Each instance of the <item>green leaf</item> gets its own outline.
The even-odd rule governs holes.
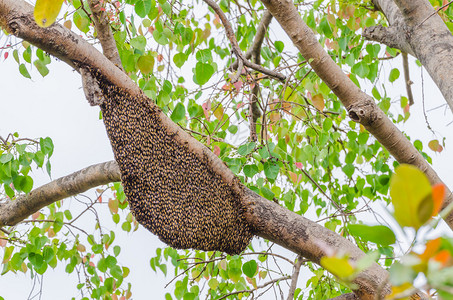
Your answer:
[[[10,153],[5,153],[7,154],[2,154],[2,156],[0,156],[0,162],[4,164],[5,164],[13,159],[13,155]]]
[[[44,262],[42,255],[32,252],[33,253],[29,253],[28,258],[29,260],[36,269],[37,269],[41,268]]]
[[[48,137],[44,138],[40,138],[40,144],[41,150],[43,153],[48,155],[49,157],[53,154],[54,146],[52,139]]]
[[[197,61],[204,63],[207,63],[212,62],[212,57],[211,50],[207,49],[205,49],[197,51],[196,56]]]
[[[199,62],[196,64],[194,76],[195,74],[194,80],[197,84],[202,85],[206,83],[207,83],[214,73],[214,69],[211,65],[206,63]]]
[[[48,27],[54,23],[60,11],[61,7],[63,3],[63,0],[37,0],[35,5],[34,12],[34,17],[37,24],[41,27]]]
[[[263,196],[265,198],[269,200],[273,200],[273,199],[275,196],[275,194],[268,188],[264,186],[260,189],[261,193]]]
[[[349,232],[353,235],[361,238],[366,241],[372,242],[380,245],[387,246],[395,243],[396,239],[395,235],[392,230],[385,226],[381,225],[374,226],[370,226],[359,224],[352,224],[348,226]]]
[[[138,16],[139,16],[142,18],[146,17],[147,13],[148,14],[152,7],[152,1],[150,0],[137,0],[137,1],[135,4],[135,5],[134,9]]]
[[[10,199],[13,199],[15,196],[15,194],[13,190],[8,184],[4,184],[4,186],[5,192]]]
[[[243,168],[244,175],[251,178],[259,172],[258,167],[255,165],[245,165]]]
[[[389,77],[389,81],[392,82],[393,82],[398,79],[400,75],[400,71],[396,68],[393,68],[390,73]]]
[[[283,51],[284,47],[284,43],[281,41],[276,41],[274,44],[275,47],[277,51],[281,53]]]
[[[119,280],[123,279],[123,274],[122,269],[118,266],[117,265],[110,269],[110,271],[111,275],[115,278]]]
[[[178,103],[173,111],[171,115],[171,119],[176,123],[185,119],[185,108],[183,104],[182,103]]]
[[[137,64],[138,67],[142,74],[146,75],[152,72],[154,67],[155,61],[154,57],[150,54],[144,56],[142,56],[138,59]]]
[[[344,165],[342,169],[345,174],[350,178],[351,178],[355,170],[355,168],[353,164],[349,163],[349,164]]]
[[[192,41],[193,37],[194,34],[192,29],[190,28],[185,28],[181,33],[182,37],[182,41],[183,45],[187,45],[188,44]]]
[[[264,163],[264,172],[266,176],[269,180],[275,180],[279,174],[280,166],[276,163],[268,161]]]
[[[122,226],[121,226],[124,231],[129,232],[130,232],[131,228],[131,223],[126,221],[124,222],[123,222]]]
[[[215,278],[211,278],[208,283],[208,285],[212,290],[216,290],[219,284],[218,280]]]
[[[170,42],[169,41],[167,37],[163,32],[156,29],[153,33],[153,37],[155,40],[155,41],[161,45],[166,45]]]
[[[113,251],[114,249],[114,255],[117,256],[120,254],[121,248],[121,247],[117,245],[118,246],[114,246]]]
[[[356,64],[353,66],[351,71],[358,76],[362,78],[365,78],[368,74],[370,71],[369,67],[368,66],[364,61],[360,61],[360,62]]]
[[[146,38],[143,36],[138,36],[136,37],[131,39],[130,43],[132,47],[139,50],[144,51],[146,46]]]
[[[258,266],[256,261],[255,260],[251,260],[243,264],[242,269],[243,273],[250,278],[254,277],[258,270]]]
[[[181,68],[187,60],[188,56],[183,53],[178,53],[173,56],[173,61],[178,68]]]
[[[86,15],[84,12],[77,11],[74,13],[73,18],[74,23],[78,29],[85,33],[87,33],[89,30],[90,20]]]
[[[44,62],[40,60],[36,60],[35,59],[34,64],[38,71],[41,75],[43,77],[44,77],[49,74],[49,70]]]
[[[25,176],[21,182],[21,186],[19,189],[28,194],[32,189],[33,187],[33,179],[29,176]]]
[[[32,79],[31,78],[31,77],[25,65],[24,64],[20,64],[19,66],[19,70],[21,74],[22,75],[26,78]]]
[[[392,177],[390,183],[390,194],[395,211],[394,214],[396,219],[401,226],[406,227],[412,227],[417,229],[427,221],[431,215],[432,209],[428,211],[428,214],[423,214],[423,210],[420,208],[426,208],[429,203],[433,204],[432,199],[430,196],[432,191],[431,186],[425,174],[415,167],[407,164],[402,164],[395,169],[395,173]]]
[[[240,156],[245,156],[249,154],[255,149],[256,145],[256,143],[255,142],[251,142],[240,146],[237,151],[238,151],[238,154],[242,155]]]

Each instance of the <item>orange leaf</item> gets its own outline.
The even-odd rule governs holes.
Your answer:
[[[297,174],[291,171],[288,171],[289,174],[292,182],[295,184],[299,183],[298,182],[298,178]]]
[[[213,151],[213,153],[217,156],[221,155],[220,154],[220,149],[218,145],[215,145]]]
[[[39,215],[40,217],[40,212],[38,211],[32,214],[32,219],[34,220],[38,219]]]
[[[425,250],[422,254],[419,255],[420,259],[421,259],[426,262],[427,261],[432,257],[433,257],[438,250],[440,246],[441,242],[441,239],[439,238],[427,242]]]
[[[313,104],[318,110],[323,111],[325,107],[324,98],[322,94],[318,94],[313,96],[312,95],[312,100]]]
[[[443,202],[445,198],[445,185],[441,183],[440,183],[433,186],[432,187],[432,197],[434,205],[432,217],[438,214],[442,206]]]
[[[269,114],[269,117],[270,121],[275,123],[276,122],[280,120],[280,114],[277,112],[273,112]]]
[[[444,267],[448,265],[449,261],[451,260],[451,256],[448,250],[442,250],[434,256],[434,260],[435,260],[441,263]]]
[[[429,148],[434,151],[439,153],[443,151],[443,147],[440,145],[438,140],[437,139],[435,140],[431,140],[428,144]]]

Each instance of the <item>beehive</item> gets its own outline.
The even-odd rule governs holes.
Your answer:
[[[95,76],[103,93],[103,99],[100,105],[104,122],[115,156],[120,168],[122,181],[131,210],[139,223],[158,236],[163,241],[174,248],[185,249],[190,248],[208,251],[218,250],[231,254],[241,253],[247,246],[253,235],[251,228],[244,218],[240,197],[223,179],[210,168],[205,158],[199,157],[166,131],[159,117],[159,109],[144,96],[134,97],[106,81],[99,73],[95,72]]]

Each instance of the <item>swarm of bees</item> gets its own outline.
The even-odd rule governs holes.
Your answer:
[[[199,157],[167,132],[159,116],[160,110],[145,96],[132,97],[126,92],[108,82],[99,72],[89,70],[97,80],[103,96],[100,106],[103,114],[103,119],[116,159],[120,168],[123,186],[132,212],[139,223],[158,236],[162,241],[175,248],[184,249],[190,248],[208,251],[221,251],[231,254],[238,254],[247,247],[253,235],[252,231],[244,216],[244,208],[237,193],[217,174],[209,166],[205,159]]]

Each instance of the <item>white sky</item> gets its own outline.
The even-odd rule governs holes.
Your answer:
[[[20,75],[17,64],[11,55],[6,61],[0,60],[0,135],[4,137],[9,133],[17,131],[23,137],[33,138],[50,136],[54,141],[55,149],[52,159],[52,177],[57,178],[93,164],[114,159],[102,121],[98,120],[98,108],[88,106],[83,94],[79,75],[63,63],[53,61],[50,67],[50,74],[44,79],[35,71],[31,72],[32,80],[26,79]],[[412,63],[411,66],[415,104],[411,109],[412,115],[407,124],[399,125],[413,140],[418,139],[423,141],[425,150],[434,160],[433,167],[448,186],[453,189],[453,151],[452,147],[453,125],[446,126],[453,118],[451,112],[440,109],[428,113],[428,119],[436,134],[435,136],[428,130],[422,112],[422,106],[420,69]],[[133,284],[133,299],[148,299],[151,291],[153,299],[162,299],[167,290],[162,287],[172,278],[171,274],[165,279],[161,273],[154,273],[149,266],[149,259],[155,254],[155,248],[164,246],[154,235],[142,229],[132,234],[121,234],[122,230],[118,226],[116,242],[123,248],[118,261],[131,269],[131,273],[127,279]],[[42,299],[60,299],[64,296],[76,296],[76,276],[66,274],[63,268],[56,271],[49,271],[45,273]],[[0,285],[0,295],[7,299],[26,299],[31,289],[32,283],[28,275],[19,274],[15,275],[10,274],[1,278]],[[425,98],[426,109],[430,109],[445,103],[442,96],[434,85],[426,72],[424,72]],[[387,85],[387,91],[394,100],[406,94],[402,73],[392,89]],[[427,142],[434,138],[440,139],[447,137],[447,145],[442,153],[437,154],[428,149]],[[48,176],[40,171],[34,171],[35,187],[50,181]],[[112,229],[116,227],[111,223],[110,213],[107,212],[101,216]],[[401,69],[401,57],[388,63]],[[387,78],[389,72],[382,71],[381,76]],[[399,102],[391,109],[395,111],[399,109]],[[295,256],[288,254],[291,259]]]

